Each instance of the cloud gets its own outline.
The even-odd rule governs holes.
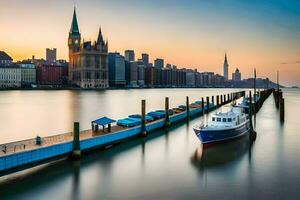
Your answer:
[[[300,64],[300,61],[296,61],[294,62],[284,62],[280,63],[281,65],[292,64]]]

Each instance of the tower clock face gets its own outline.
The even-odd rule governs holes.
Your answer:
[[[74,43],[77,44],[79,43],[78,39],[76,39]]]

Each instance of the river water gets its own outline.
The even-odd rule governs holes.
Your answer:
[[[0,178],[0,199],[50,199],[157,199],[297,199],[300,191],[300,124],[298,119],[300,111],[300,91],[296,89],[283,89],[286,108],[286,117],[283,125],[279,120],[279,114],[274,104],[273,95],[268,98],[256,118],[256,126],[257,136],[256,141],[250,142],[247,137],[228,143],[207,148],[203,148],[193,132],[192,127],[202,120],[207,120],[207,116],[194,119],[187,124],[183,123],[169,129],[151,133],[147,138],[138,138],[105,150],[97,150],[83,156],[80,161],[63,160],[40,166]],[[79,121],[82,130],[90,128],[90,121],[104,115],[116,119],[126,116],[130,113],[140,113],[140,99],[146,99],[148,111],[164,108],[164,96],[170,96],[170,106],[176,106],[185,103],[185,96],[189,96],[191,102],[198,100],[202,97],[232,92],[238,90],[216,89],[139,89],[135,90],[79,91],[1,91],[0,96],[0,143],[29,138],[39,135],[43,136],[71,131],[73,121]]]

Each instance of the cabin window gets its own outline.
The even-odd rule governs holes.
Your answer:
[[[226,118],[223,118],[223,122],[226,122]]]
[[[233,121],[237,120],[235,119],[237,118],[233,118]]]
[[[232,122],[232,118],[228,118],[227,120],[228,122]]]
[[[215,121],[215,117],[212,117],[212,121]]]
[[[221,122],[221,118],[217,118],[217,122]]]

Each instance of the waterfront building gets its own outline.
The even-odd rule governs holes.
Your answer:
[[[143,53],[142,56],[142,60],[145,66],[148,66],[149,62],[149,55],[145,53]]]
[[[126,77],[126,84],[130,87],[137,87],[138,74],[137,63],[138,62],[132,61],[127,61],[125,60]]]
[[[145,84],[145,68],[146,68],[142,61],[140,59],[137,63],[137,73],[138,71],[137,76],[138,74],[137,84],[140,86],[144,86]]]
[[[186,86],[189,87],[195,87],[196,85],[196,72],[193,70],[190,69],[186,70]]]
[[[66,63],[52,62],[53,63],[45,62],[40,62],[36,67],[36,80],[37,84],[42,85],[53,85],[60,86],[67,83],[68,71],[68,66]]]
[[[241,81],[241,74],[238,68],[237,67],[234,73],[232,73],[232,80],[235,81]]]
[[[20,87],[21,85],[21,70],[19,66],[14,64],[7,65],[7,63],[4,65],[0,65],[0,88],[13,88]]]
[[[125,57],[125,60],[128,61],[135,61],[135,55],[134,50],[125,50],[125,55],[124,53]]]
[[[21,85],[24,86],[31,86],[32,84],[36,84],[36,67],[34,63],[28,62],[21,62],[17,64],[20,67],[21,71]]]
[[[225,57],[223,67],[223,73],[226,80],[228,80],[229,76],[228,78],[228,70],[229,66],[227,58],[227,54],[225,52]]]
[[[69,35],[68,43],[69,49],[69,79],[71,83],[82,88],[108,88],[108,42],[104,41],[100,27],[98,37],[96,41],[92,43],[91,41],[85,41],[81,42],[81,35],[79,31],[75,9],[74,8],[73,18]]]
[[[113,53],[109,53],[108,57],[109,69],[109,86],[114,87],[121,87],[126,85],[125,72],[125,58],[117,52]]]
[[[159,68],[163,68],[164,66],[164,59],[163,59],[158,58],[154,60],[154,67]]]
[[[5,52],[4,51],[0,51],[0,65],[3,66],[7,66],[12,64],[13,59]]]
[[[145,85],[151,87],[154,85],[154,67],[151,66],[151,65],[147,65],[149,66],[145,67]]]
[[[51,48],[46,48],[46,61],[49,62],[53,62],[57,60],[57,52],[56,48],[50,49]]]

